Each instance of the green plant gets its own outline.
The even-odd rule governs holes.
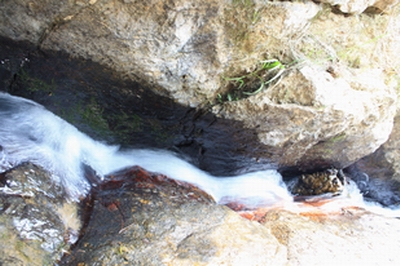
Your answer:
[[[278,59],[268,59],[260,62],[261,66],[254,71],[248,74],[242,76],[229,78],[223,78],[227,81],[233,85],[233,89],[229,90],[224,96],[220,94],[217,95],[217,100],[221,103],[225,101],[236,101],[240,99],[260,93],[265,87],[278,79],[283,74],[286,69],[285,65],[281,63]]]
[[[328,143],[335,143],[340,142],[346,139],[346,134],[344,133],[340,133],[342,134],[339,134],[327,140]]]

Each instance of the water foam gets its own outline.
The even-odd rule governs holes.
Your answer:
[[[149,171],[163,174],[177,180],[184,181],[194,184],[212,196],[216,202],[225,203],[230,200],[235,200],[253,207],[263,204],[272,204],[277,201],[291,201],[292,197],[287,190],[280,174],[274,169],[250,173],[235,177],[215,177],[199,169],[172,153],[167,151],[140,149],[136,149],[121,151],[118,146],[111,146],[92,139],[75,128],[40,105],[32,101],[0,92],[0,147],[0,171],[4,171],[24,162],[31,162],[41,166],[52,173],[54,181],[62,184],[72,200],[77,200],[88,193],[90,185],[84,176],[82,164],[86,164],[95,170],[100,177],[105,175],[130,166],[138,165]]]
[[[111,146],[92,139],[75,128],[40,105],[32,101],[0,92],[0,173],[25,162],[31,162],[40,166],[52,173],[52,177],[55,182],[62,184],[71,200],[77,200],[88,193],[90,189],[90,183],[86,180],[83,168],[84,164],[88,165],[96,171],[100,178],[105,175],[130,166],[138,165],[149,171],[163,174],[174,179],[191,183],[197,186],[212,196],[219,204],[226,204],[232,202],[238,203],[250,208],[277,205],[296,211],[304,209],[304,205],[294,202],[292,196],[288,191],[279,173],[273,169],[249,173],[233,177],[215,177],[206,172],[199,169],[172,153],[167,151],[143,149],[120,150],[118,146]],[[323,205],[324,210],[337,209],[346,206],[358,206],[369,209],[375,212],[383,212],[381,208],[363,201],[362,196],[355,183],[351,183],[343,194],[331,202]]]

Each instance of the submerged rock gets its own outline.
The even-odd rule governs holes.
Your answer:
[[[328,169],[322,172],[318,172],[310,174],[303,174],[296,180],[292,186],[291,191],[295,196],[311,196],[325,194],[331,194],[332,196],[339,195],[342,193],[346,185],[346,178],[341,170],[334,169]]]
[[[52,265],[55,261],[59,260],[72,244],[76,242],[78,238],[81,225],[80,219],[78,216],[78,208],[77,204],[68,202],[64,199],[62,188],[52,182],[48,174],[41,169],[30,164],[25,164],[0,175],[0,225],[1,229],[0,244],[0,264],[9,265]]]

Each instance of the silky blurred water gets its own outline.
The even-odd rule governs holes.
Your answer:
[[[236,176],[214,176],[190,164],[188,158],[183,158],[171,152],[163,150],[141,149],[129,149],[121,150],[118,146],[106,144],[92,139],[68,123],[47,110],[35,102],[0,92],[0,171],[5,171],[23,162],[31,162],[41,166],[51,173],[55,182],[61,183],[64,187],[71,200],[77,200],[89,192],[90,184],[86,178],[83,165],[87,165],[94,169],[100,179],[105,175],[130,166],[138,165],[149,171],[163,174],[174,179],[191,183],[199,187],[213,197],[217,203],[224,204],[235,202],[249,209],[271,206],[279,206],[295,211],[303,210],[307,204],[294,202],[293,197],[282,180],[282,176],[274,169],[270,169],[248,173]],[[355,182],[350,181],[345,190],[340,196],[334,197],[318,208],[325,211],[339,210],[347,206],[356,206],[389,216],[400,216],[398,209],[383,208],[377,203],[364,201],[362,195]]]

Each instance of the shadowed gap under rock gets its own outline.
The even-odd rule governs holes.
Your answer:
[[[110,144],[117,144],[124,148],[158,148],[172,150],[179,153],[198,167],[215,175],[232,175],[246,172],[271,168],[272,162],[265,156],[269,150],[259,143],[255,131],[250,129],[243,130],[242,122],[221,119],[204,109],[196,109],[182,106],[165,97],[155,93],[150,88],[151,84],[141,83],[126,80],[119,74],[96,63],[87,60],[73,59],[69,56],[60,52],[41,51],[26,43],[18,43],[2,38],[0,42],[0,58],[3,62],[0,67],[1,89],[11,94],[34,100],[75,126],[81,131],[95,139],[105,141]]]

